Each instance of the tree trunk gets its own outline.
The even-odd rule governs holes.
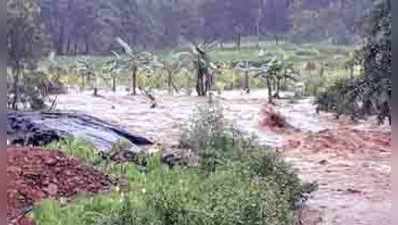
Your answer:
[[[12,103],[12,109],[16,111],[18,110],[19,91],[19,87],[18,87],[20,72],[19,64],[17,61],[16,68],[14,76],[14,81],[13,85],[14,91],[14,97]]]
[[[172,81],[173,83],[172,78],[172,72],[170,71],[166,72],[168,73],[168,91],[169,95],[170,95],[174,94],[171,92],[173,92],[172,87]]]
[[[95,79],[94,82],[94,91],[93,95],[96,97],[98,97],[98,79],[97,75],[93,75],[95,76],[94,79]]]
[[[275,93],[273,97],[278,98],[276,99],[280,99],[280,91],[281,79],[277,79],[276,82],[276,89]]]
[[[273,101],[272,91],[272,87],[271,82],[269,78],[266,78],[267,87],[268,91],[268,103],[272,103]]]
[[[64,25],[65,22],[63,21],[60,27],[60,31],[59,38],[58,38],[56,50],[58,55],[62,55],[63,53],[64,37],[65,30]]]
[[[249,77],[249,73],[247,70],[245,73],[245,74],[244,91],[245,89],[246,93],[250,93],[250,84]]]
[[[74,47],[74,53],[72,54],[77,55],[78,51],[77,53],[78,49],[78,44],[79,43],[75,42]]]
[[[265,3],[264,0],[259,0],[259,6],[257,15],[256,20],[256,29],[257,43],[257,47],[260,47],[261,45],[261,22],[263,18],[263,11]]]
[[[68,37],[67,44],[66,53],[69,54],[71,53],[71,37]]]
[[[85,54],[88,54],[89,52],[89,46],[90,48],[89,43],[89,41],[87,36],[84,37],[85,50]]]
[[[132,74],[131,87],[132,95],[134,95],[135,97],[136,93],[136,84],[137,72],[137,68],[135,67],[134,66]]]
[[[112,91],[115,92],[116,92],[116,76],[112,76]]]
[[[203,88],[203,75],[200,70],[197,73],[197,80],[196,89],[198,96],[204,96],[203,91],[204,93]]]
[[[321,65],[320,75],[321,79],[324,75],[325,70],[323,65]]]
[[[238,50],[242,49],[241,48],[241,33],[238,33],[236,45]]]
[[[201,67],[200,62],[200,58],[198,55],[198,58],[196,62],[197,68],[197,74],[196,89],[198,96],[205,96],[206,94],[204,85],[204,73]]]
[[[205,89],[205,95],[207,95],[208,91],[212,90],[214,77],[213,78],[213,74],[209,72],[207,72],[204,77],[205,77],[205,86],[204,91]]]
[[[83,73],[81,76],[82,82],[81,90],[82,92],[85,88],[86,82],[86,77]]]
[[[272,89],[275,90],[277,89],[277,84],[276,79],[272,79],[271,83],[272,85]]]
[[[278,35],[274,35],[274,37],[276,45],[279,45],[279,39]]]

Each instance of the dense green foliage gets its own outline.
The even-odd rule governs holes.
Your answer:
[[[337,112],[339,114],[350,114],[353,118],[371,115],[377,115],[380,123],[383,123],[386,117],[391,121],[391,109],[392,75],[391,29],[392,25],[391,8],[391,2],[387,0],[376,1],[376,6],[369,18],[369,26],[367,30],[365,46],[357,53],[358,58],[360,59],[358,63],[362,65],[364,69],[362,75],[356,78],[352,78],[346,81],[340,81],[332,86],[318,97],[317,103],[320,109]]]
[[[315,61],[319,64],[328,64],[331,68],[327,73],[336,74],[341,68],[335,65],[341,62],[329,54],[332,49],[310,46],[298,46],[289,44],[293,42],[323,41],[342,44],[356,43],[363,24],[359,22],[372,4],[370,0],[362,1],[328,0],[323,1],[303,0],[289,1],[285,0],[218,1],[213,0],[177,1],[162,0],[158,1],[124,0],[108,1],[68,0],[51,1],[47,0],[9,0],[7,10],[9,17],[8,24],[10,28],[8,32],[9,50],[9,107],[13,108],[40,109],[45,107],[43,97],[47,96],[49,87],[54,84],[61,84],[60,80],[77,82],[84,86],[88,83],[97,95],[98,89],[106,85],[114,90],[119,82],[124,84],[128,82],[129,89],[134,93],[137,87],[147,92],[151,88],[166,88],[171,92],[176,92],[183,87],[190,93],[195,83],[198,95],[205,95],[209,89],[235,88],[241,86],[242,74],[235,70],[224,70],[220,72],[209,69],[211,64],[205,58],[222,64],[231,65],[247,60],[257,61],[257,51],[265,48],[267,58],[288,56],[288,64],[293,62],[296,70],[303,63]],[[58,55],[95,54],[110,55],[111,51],[121,53],[124,48],[114,40],[122,38],[128,46],[132,46],[137,52],[155,51],[163,65],[155,71],[149,72],[131,61],[130,66],[122,71],[115,66],[116,60],[107,61],[108,57],[96,57],[92,60],[87,60],[86,64],[93,68],[88,73],[67,66],[64,61],[55,67],[61,69],[63,77],[49,67],[37,67],[36,62],[51,48]],[[174,69],[176,64],[161,56],[170,55],[169,48],[185,50],[188,46],[195,45],[200,42],[213,43],[218,43],[217,51],[207,53],[201,60],[192,61],[196,67],[184,65],[185,69]],[[306,81],[306,94],[317,94],[324,84],[334,79],[325,78],[315,81],[309,75],[299,81]],[[264,82],[254,79],[246,79],[246,86],[265,87]],[[377,66],[369,66],[364,69],[370,73],[375,73],[381,70],[369,71]],[[377,41],[368,41],[368,49],[372,49]],[[380,16],[375,16],[369,22],[380,21]],[[336,52],[340,58],[346,57],[346,53]],[[268,40],[276,40],[277,44],[270,45]],[[368,58],[375,58],[369,54],[374,51],[368,50]],[[280,42],[281,38],[290,42]]]
[[[42,17],[50,34],[53,45],[59,55],[90,54],[107,54],[116,47],[114,39],[119,36],[130,45],[147,49],[172,48],[199,40],[216,40],[226,46],[232,43],[238,48],[244,45],[243,38],[248,37],[255,37],[256,41],[266,39],[279,41],[289,37],[291,41],[316,41],[331,39],[335,43],[353,43],[358,39],[360,19],[371,5],[371,0],[352,1],[342,0],[324,0],[320,1],[308,0],[247,0],[243,1],[233,0],[181,0],[177,1],[163,0],[151,1],[143,0],[99,0],[95,1],[85,0],[40,0],[40,5],[42,9]]]
[[[8,107],[15,110],[23,108],[31,109],[39,109],[45,106],[42,98],[46,96],[45,87],[45,82],[48,78],[41,72],[37,71],[37,62],[40,57],[46,54],[49,42],[48,35],[41,22],[40,15],[40,7],[38,1],[34,0],[6,0],[7,12],[7,28],[6,32],[8,56],[7,59],[7,75],[8,97]]]
[[[39,207],[35,209],[33,215],[38,224],[45,225],[76,225],[135,225],[155,224],[162,225],[225,225],[262,224],[289,225],[294,222],[295,210],[305,199],[305,194],[314,190],[315,185],[303,185],[293,170],[278,154],[255,145],[255,141],[233,132],[222,122],[222,115],[215,105],[200,109],[195,117],[200,119],[192,121],[192,126],[187,130],[188,134],[182,141],[193,148],[195,152],[201,156],[201,167],[177,167],[173,169],[161,164],[159,156],[155,155],[150,157],[145,170],[135,165],[124,165],[125,169],[122,174],[118,169],[110,173],[114,176],[120,176],[128,181],[126,185],[118,187],[111,193],[93,197],[82,197],[73,201],[67,205],[53,201],[44,201]],[[205,136],[199,137],[200,141],[196,143],[186,143],[198,132],[205,132]],[[218,162],[213,166],[209,167],[209,162]]]

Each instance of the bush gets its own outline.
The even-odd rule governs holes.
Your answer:
[[[318,94],[315,102],[317,106],[317,111],[321,111],[332,112],[336,113],[337,118],[341,115],[350,115],[353,119],[361,117],[371,113],[369,110],[366,114],[363,107],[361,109],[359,100],[355,96],[355,81],[347,78],[343,78],[336,81],[324,91]],[[359,112],[362,110],[364,112]]]
[[[69,225],[226,225],[284,225],[293,224],[295,211],[298,202],[302,202],[304,195],[314,190],[315,186],[302,184],[295,172],[278,154],[270,150],[257,146],[254,139],[245,137],[235,130],[227,127],[222,115],[222,109],[216,104],[212,104],[208,107],[200,108],[194,116],[192,122],[186,131],[181,143],[192,148],[194,152],[201,156],[201,167],[179,167],[173,169],[161,164],[159,155],[150,156],[145,172],[134,165],[126,165],[124,176],[128,182],[128,186],[121,188],[116,188],[114,192],[108,194],[87,199],[79,199],[64,207],[59,203],[52,201],[47,201],[41,204],[34,212],[34,217],[39,225],[52,225],[56,224]],[[114,171],[113,175],[121,175]]]
[[[199,109],[193,116],[192,123],[184,133],[182,140],[182,144],[191,148],[201,159],[201,169],[208,173],[216,171],[217,167],[222,168],[226,167],[230,169],[237,167],[248,176],[254,179],[264,179],[276,185],[276,189],[281,191],[284,196],[286,196],[289,203],[292,208],[299,202],[303,194],[311,192],[315,190],[310,184],[302,184],[296,173],[289,164],[285,162],[279,154],[271,150],[259,146],[255,144],[255,138],[250,138],[242,136],[239,131],[231,127],[228,128],[223,118],[222,109],[217,103]]]

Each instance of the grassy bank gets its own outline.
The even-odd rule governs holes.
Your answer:
[[[314,185],[304,184],[300,181],[295,172],[277,153],[256,145],[253,139],[241,136],[233,129],[227,127],[218,105],[211,105],[197,111],[181,140],[181,145],[190,148],[201,159],[198,166],[186,166],[176,167],[172,169],[161,163],[159,155],[148,156],[146,168],[131,164],[125,164],[121,170],[118,165],[108,166],[106,173],[125,181],[124,185],[116,186],[112,192],[107,194],[93,197],[80,197],[67,204],[52,200],[45,201],[34,210],[33,216],[39,225],[135,225],[166,225],[255,225],[259,224],[278,225],[289,225],[294,223],[295,213],[306,194],[314,190]],[[51,145],[79,158],[94,166],[96,160],[89,146],[85,147],[84,143],[75,142]]]

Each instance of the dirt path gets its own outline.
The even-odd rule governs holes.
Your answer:
[[[265,101],[265,91],[254,91],[249,95],[240,95],[238,91],[229,91],[219,97],[225,112],[225,117],[245,133],[257,135],[259,143],[282,149],[287,160],[291,161],[303,179],[307,181],[317,181],[320,188],[308,202],[308,208],[305,212],[303,225],[391,225],[390,212],[392,201],[390,200],[391,192],[390,178],[391,174],[390,158],[391,154],[390,129],[386,127],[376,127],[372,121],[368,123],[353,124],[345,119],[337,121],[329,114],[316,115],[310,98],[293,103],[286,100],[282,101],[275,107],[286,118],[288,123],[301,131],[278,133],[262,128],[259,122],[262,118],[261,111]],[[85,112],[111,122],[116,123],[135,133],[142,135],[162,144],[171,145],[175,144],[181,134],[181,128],[190,117],[196,106],[207,103],[207,99],[192,97],[174,97],[164,96],[158,97],[158,107],[151,110],[149,101],[143,97],[136,97],[128,96],[124,93],[104,93],[105,98],[94,98],[88,93],[76,93],[59,97],[58,109],[76,110]]]

